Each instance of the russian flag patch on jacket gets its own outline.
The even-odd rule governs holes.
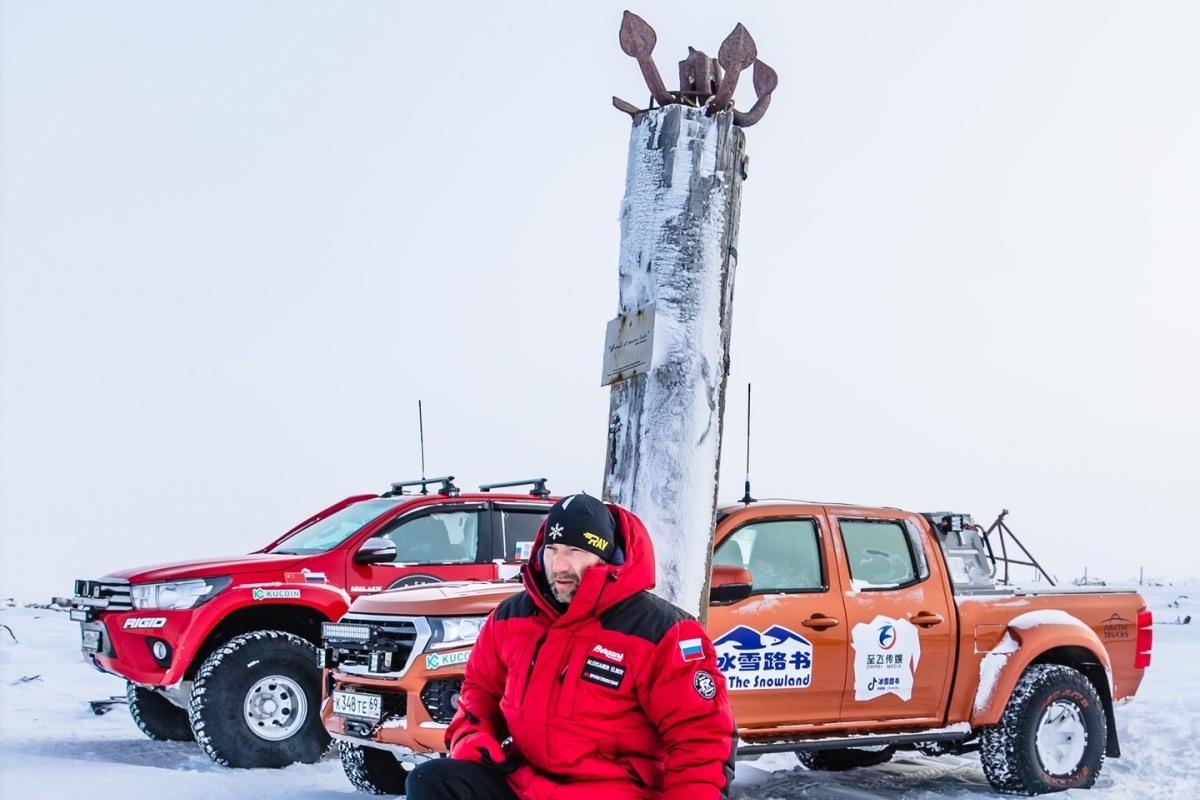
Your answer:
[[[701,644],[701,639],[697,638],[685,640],[679,641],[679,646],[683,661],[687,662],[699,660],[703,659],[703,652]]]

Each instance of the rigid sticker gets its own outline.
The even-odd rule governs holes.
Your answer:
[[[714,641],[719,669],[724,674],[729,690],[768,689],[803,689],[811,685],[813,661],[813,644],[798,633],[777,625],[762,632],[744,625],[740,625]]]
[[[851,643],[854,651],[855,701],[866,701],[892,693],[906,702],[911,699],[915,674],[920,658],[920,640],[917,628],[906,619],[895,619],[878,615],[869,623],[859,623],[853,628]]]
[[[122,628],[125,629],[155,629],[164,627],[166,624],[166,618],[162,617],[131,617],[125,619]]]
[[[619,689],[626,673],[626,668],[622,665],[592,656],[588,656],[585,662],[581,677],[584,680],[612,689]]]

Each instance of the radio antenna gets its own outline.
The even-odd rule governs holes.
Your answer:
[[[421,400],[418,400],[418,412],[419,420],[420,442],[421,472],[422,485],[421,492],[422,495],[428,495],[428,490],[427,486],[424,482],[426,476],[425,469],[424,439],[423,436],[423,413]]]
[[[751,398],[751,384],[747,383],[747,424],[746,447],[746,462],[745,493],[740,502],[747,505],[757,501],[750,495],[750,420]]]

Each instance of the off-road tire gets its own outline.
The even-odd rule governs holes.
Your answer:
[[[194,738],[190,724],[188,710],[178,707],[157,692],[137,686],[131,682],[127,682],[126,691],[127,702],[130,713],[137,727],[149,738],[156,741],[192,741]]]
[[[342,765],[348,779],[355,788],[368,794],[381,795],[404,795],[408,771],[389,751],[340,741],[337,744]]]
[[[191,727],[201,748],[214,762],[234,768],[279,768],[295,763],[316,763],[329,748],[330,739],[320,719],[321,679],[314,645],[299,637],[282,631],[255,631],[234,638],[207,657],[195,678],[189,709]]]
[[[1104,708],[1092,683],[1078,671],[1062,665],[1032,665],[1020,678],[998,724],[983,728],[981,734],[981,760],[985,775],[995,789],[1004,793],[1031,795],[1075,789],[1088,789],[1095,783],[1105,757],[1107,730]]]
[[[890,761],[895,751],[889,746],[876,750],[850,748],[800,751],[796,753],[798,760],[810,770],[839,771],[878,765]]]

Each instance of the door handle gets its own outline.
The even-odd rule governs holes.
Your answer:
[[[944,618],[940,615],[932,612],[924,611],[920,611],[915,615],[910,617],[909,620],[913,625],[924,628],[928,628],[943,622]]]
[[[837,618],[831,617],[819,613],[816,613],[801,622],[802,626],[818,630],[823,630],[837,625],[841,622]]]

